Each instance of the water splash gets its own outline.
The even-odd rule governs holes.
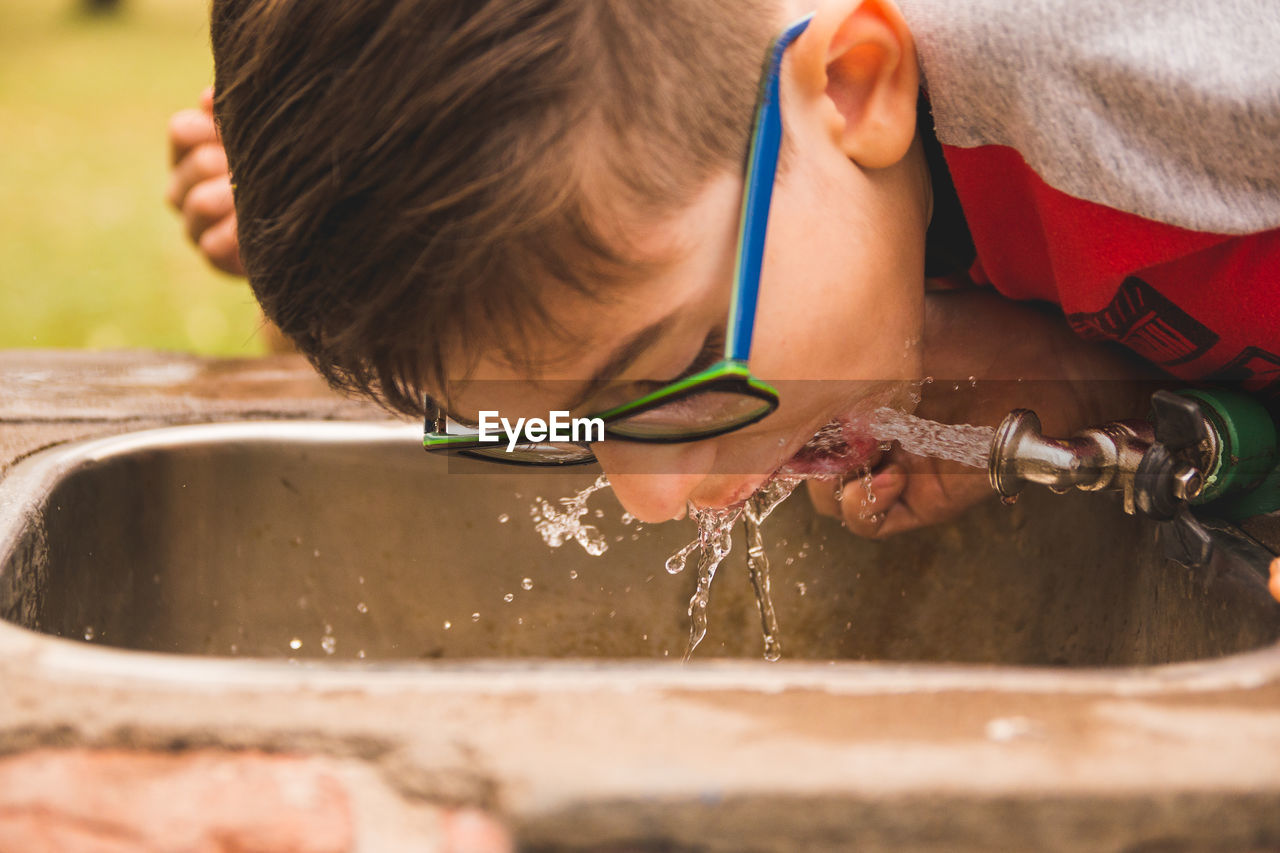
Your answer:
[[[790,459],[779,468],[775,476],[786,479],[840,479],[851,471],[867,469],[879,451],[879,442],[871,435],[859,418],[850,418],[830,422],[817,431],[811,439]]]
[[[684,656],[684,662],[690,660],[695,649],[705,637],[708,625],[708,611],[711,584],[718,568],[732,548],[731,534],[733,525],[742,514],[742,507],[699,509],[690,505],[690,515],[698,524],[698,536],[695,541],[700,549],[701,556],[698,568],[697,584],[689,605],[688,614],[691,618],[689,643]]]
[[[995,428],[965,424],[957,425],[942,424],[887,407],[882,407],[874,412],[868,426],[874,437],[883,441],[895,440],[906,451],[915,455],[930,456],[957,462],[974,468],[985,468],[995,436]]]
[[[687,612],[691,618],[690,637],[684,660],[688,661],[707,633],[710,588],[716,572],[732,548],[731,534],[734,525],[742,518],[746,527],[748,546],[748,572],[760,613],[766,660],[777,660],[781,653],[778,625],[770,593],[769,566],[759,526],[794,490],[802,479],[795,477],[777,477],[768,482],[744,503],[732,507],[705,509],[690,506],[690,516],[697,522],[698,537],[666,561],[669,572],[675,563],[680,571],[694,550],[700,551],[697,584]]]
[[[762,523],[782,501],[789,497],[801,480],[797,478],[774,478],[748,500],[743,512],[747,545],[748,574],[753,588],[760,617],[764,646],[763,658],[771,662],[779,660],[782,652],[778,622],[772,601],[770,587],[769,563],[760,529]]]
[[[664,568],[673,575],[683,571],[694,552],[699,554],[696,587],[689,604],[690,640],[683,659],[688,661],[707,633],[710,587],[718,569],[732,549],[731,528],[742,518],[746,530],[748,575],[756,597],[764,640],[764,658],[773,661],[781,656],[779,628],[770,593],[769,565],[760,529],[763,522],[805,479],[844,479],[853,471],[869,482],[871,464],[878,452],[889,449],[889,442],[898,441],[908,452],[948,459],[978,468],[984,467],[995,430],[990,427],[940,424],[884,406],[867,418],[849,418],[828,423],[756,493],[743,503],[727,508],[700,509],[690,505],[689,515],[697,525],[697,537],[667,559]],[[591,555],[604,554],[609,544],[596,526],[582,523],[590,496],[610,485],[603,474],[593,484],[560,501],[561,510],[539,497],[530,511],[536,528],[548,546],[556,548],[573,539]],[[624,525],[635,521],[629,514],[623,517]],[[876,500],[867,487],[868,505]]]
[[[588,510],[586,504],[593,494],[609,486],[608,478],[602,473],[592,484],[569,497],[559,499],[562,509],[557,509],[541,497],[536,498],[530,512],[536,529],[548,546],[558,548],[568,541],[576,541],[589,555],[598,556],[608,550],[608,544],[604,535],[596,526],[581,523]]]

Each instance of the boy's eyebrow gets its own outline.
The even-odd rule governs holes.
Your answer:
[[[624,370],[670,328],[677,316],[673,313],[647,326],[615,348],[609,358],[584,385],[569,403],[562,408],[571,411],[589,400],[600,385],[613,379]],[[432,401],[441,413],[458,424],[474,428],[478,425],[475,420],[461,415],[453,411],[442,401]]]
[[[602,384],[611,380],[621,373],[670,328],[675,319],[675,314],[671,314],[647,326],[615,348],[612,354],[564,408],[571,411],[589,400]]]

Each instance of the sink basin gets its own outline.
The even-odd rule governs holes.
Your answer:
[[[416,427],[385,424],[275,422],[172,427],[59,447],[22,461],[0,483],[0,617],[21,629],[111,647],[188,655],[379,661],[494,658],[680,659],[686,646],[693,570],[669,576],[663,561],[693,536],[690,522],[651,526],[627,523],[611,492],[594,495],[588,516],[610,547],[593,557],[572,541],[556,550],[543,543],[530,514],[535,500],[565,497],[593,481],[592,471],[537,473],[427,456]],[[879,543],[858,541],[831,520],[816,518],[804,494],[793,495],[765,524],[784,659],[922,661],[1081,666],[1155,664],[1221,656],[1274,643],[1280,635],[1280,608],[1265,590],[1263,557],[1236,543],[1219,547],[1212,581],[1163,560],[1152,525],[1125,516],[1106,497],[1028,493],[1015,507],[985,506],[956,524]],[[754,658],[763,648],[740,537],[712,587],[710,629],[697,658]]]

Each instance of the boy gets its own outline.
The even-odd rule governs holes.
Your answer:
[[[1073,336],[1063,322],[976,290],[925,293],[925,273],[971,276],[1013,298],[1056,301],[1080,334],[1118,341],[1176,376],[1233,378],[1273,392],[1280,350],[1280,234],[1280,73],[1273,49],[1277,16],[1235,5],[1042,3],[844,0],[817,3],[722,0],[452,0],[319,4],[290,0],[215,0],[212,17],[218,117],[235,184],[241,256],[262,306],[331,382],[418,414],[424,393],[462,421],[495,410],[508,417],[629,411],[593,449],[625,507],[644,521],[679,517],[686,505],[723,506],[745,498],[827,423],[885,403],[903,404],[906,384],[925,376],[1063,380],[1011,399],[922,404],[922,413],[946,421],[992,422],[1014,404],[1037,408],[1051,433],[1142,411],[1130,385],[1088,380],[1139,375],[1123,357]],[[950,477],[944,464],[892,453],[871,482],[878,512],[866,518],[864,490],[814,487],[814,503],[865,535],[886,535],[950,517],[989,492],[981,477]],[[735,252],[761,57],[777,32],[812,10],[778,45],[782,146],[755,309],[744,319]],[[736,374],[688,399],[672,383],[715,363],[727,350],[778,391],[769,410],[750,408],[764,383]],[[937,130],[920,120],[921,71]],[[673,394],[670,405],[645,410],[650,394]]]

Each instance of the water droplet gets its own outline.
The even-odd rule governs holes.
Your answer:
[[[83,636],[85,641],[92,641],[95,639],[96,633],[94,626],[86,626],[84,629]]]
[[[365,650],[361,649],[357,651],[356,656],[359,659],[364,659],[366,656]]]
[[[358,584],[362,585],[366,582],[364,576],[358,576],[357,580]]]
[[[363,614],[368,613],[368,605],[362,601],[357,603],[356,607],[357,611]]]
[[[336,649],[336,639],[332,636],[324,636],[321,641],[321,646],[324,652],[328,655],[334,654]]]
[[[805,596],[807,592],[807,585],[801,581],[796,584],[796,588],[800,596]]]
[[[480,618],[480,612],[474,612],[471,616],[472,622],[478,622]]]
[[[569,579],[573,580],[578,578],[578,572],[575,570],[569,570]]]
[[[1018,494],[1014,494],[1012,495],[1005,495],[1000,498],[1002,504],[1006,506],[1012,506],[1017,503],[1018,498]]]
[[[497,520],[499,524],[507,524],[510,520],[510,515],[507,513],[503,513],[498,516]]]
[[[234,655],[238,653],[238,644],[231,644],[229,648],[230,653]]]
[[[690,542],[679,551],[669,557],[665,563],[665,568],[668,573],[673,574],[677,574],[683,571],[686,567],[688,558],[693,552],[701,546],[701,538],[699,537]]]
[[[318,558],[320,557],[320,553],[319,549],[314,549],[313,552],[313,556],[314,558]]]
[[[526,592],[532,589],[534,584],[532,578],[528,577],[524,577],[521,582],[521,586]]]
[[[508,593],[503,596],[503,600],[508,603],[511,603],[514,599],[514,593]]]
[[[443,629],[448,631],[451,627],[451,623],[448,619],[443,622]]]
[[[296,637],[290,640],[289,645],[291,649],[296,650],[300,649],[302,645],[302,640]]]

